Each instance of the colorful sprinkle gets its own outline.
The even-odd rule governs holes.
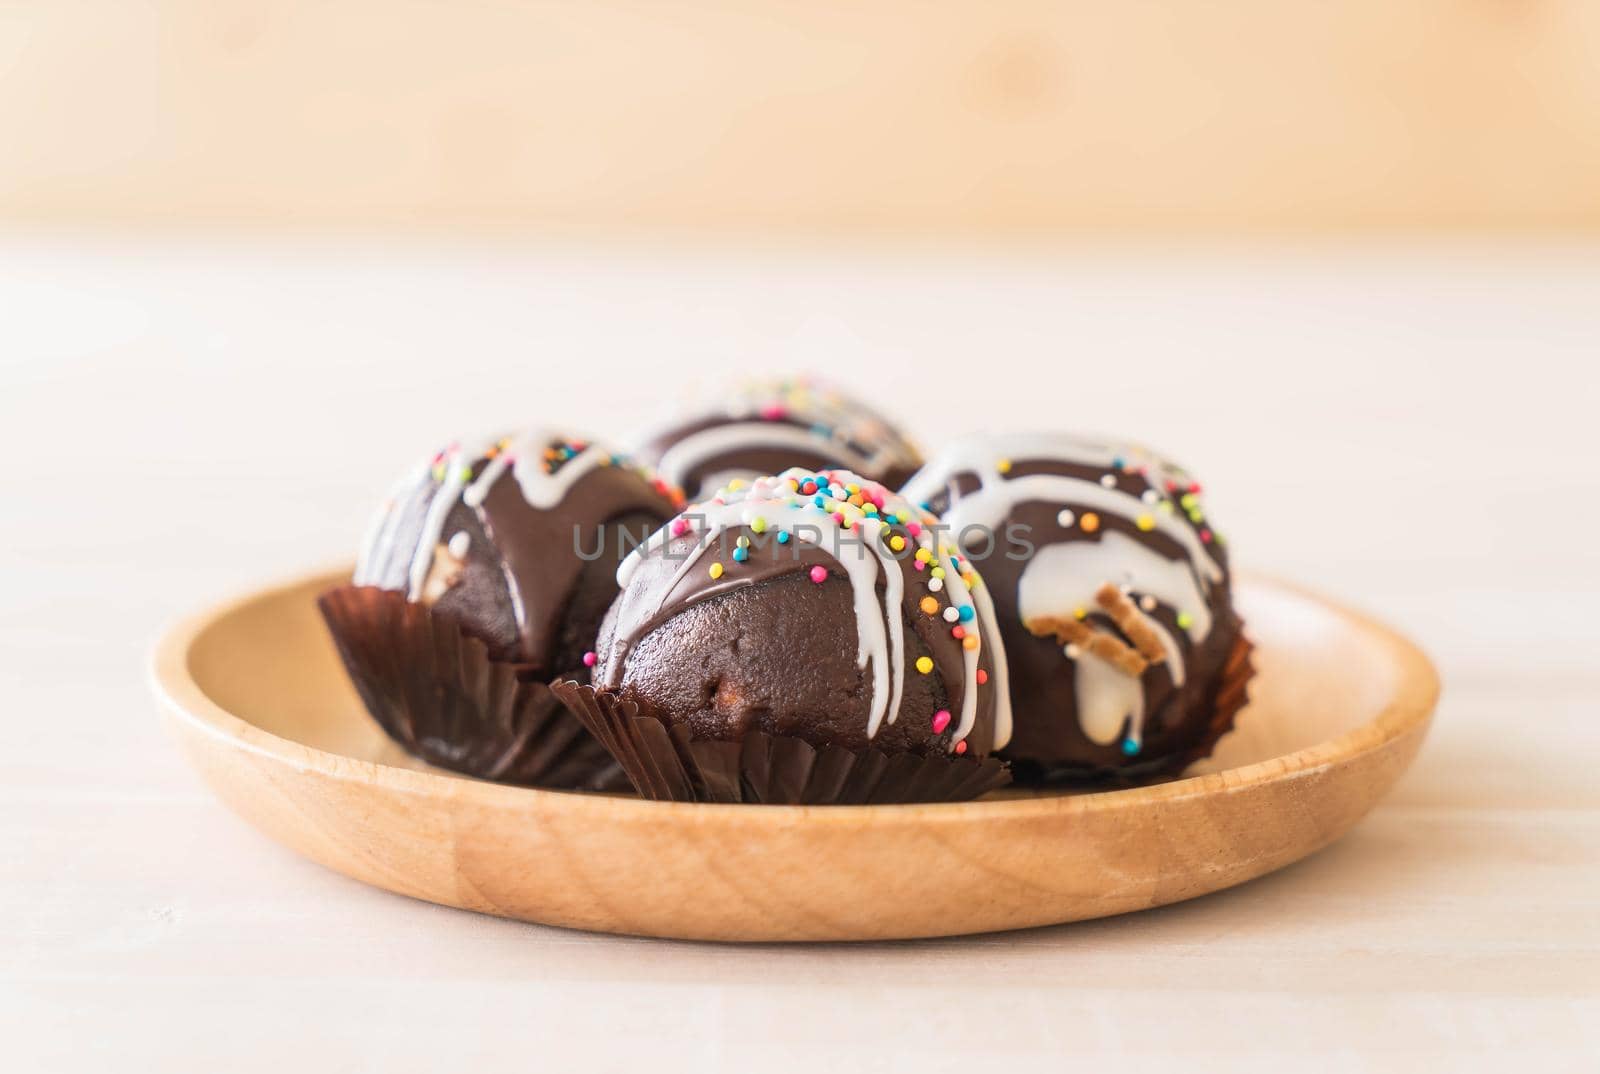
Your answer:
[[[1071,528],[1074,524],[1076,520],[1075,514],[1069,509],[1063,509],[1058,513],[1057,520],[1059,525],[1063,528]]]
[[[748,547],[737,547],[732,554],[732,558],[737,562],[747,562],[749,555]]]
[[[687,519],[680,517],[671,522],[670,532],[673,537],[680,537],[686,534],[690,530],[690,525]]]
[[[931,724],[933,732],[936,734],[942,733],[950,724],[952,718],[951,714],[948,710],[940,709],[933,715]]]
[[[964,605],[959,608],[958,613],[959,617],[962,622],[970,622],[975,616],[974,608],[970,605]]]
[[[1080,526],[1085,532],[1092,533],[1096,532],[1100,525],[1100,518],[1095,512],[1085,512],[1080,520]]]
[[[1137,528],[1141,531],[1148,532],[1154,529],[1155,523],[1153,516],[1146,514],[1141,514],[1136,520]]]
[[[933,670],[934,664],[933,660],[929,657],[925,655],[918,658],[914,664],[919,673],[924,674],[928,674]]]
[[[597,654],[593,651],[588,651],[583,654],[582,661],[586,667],[594,667],[597,662]]]
[[[1012,467],[1011,459],[999,459],[995,465],[997,472],[1004,474],[1009,473]]]
[[[969,635],[962,638],[963,649],[971,651],[978,649],[979,645],[979,638],[975,635]]]
[[[924,596],[919,603],[920,610],[930,616],[938,613],[939,605],[937,599],[931,596]]]
[[[709,575],[714,580],[721,578],[724,573],[724,568],[723,564],[719,562],[715,562],[709,566]]]
[[[1129,757],[1137,755],[1140,751],[1142,745],[1135,739],[1130,737],[1124,740],[1121,745],[1121,749],[1124,755]]]
[[[903,536],[896,534],[890,538],[889,543],[891,549],[896,552],[900,552],[904,550],[907,542]]]
[[[1193,625],[1193,618],[1191,614],[1187,612],[1179,612],[1176,617],[1177,626],[1181,629],[1187,630]]]
[[[779,544],[787,544],[790,539],[790,532],[786,531],[781,531],[776,535],[776,539]]]
[[[988,673],[985,669],[979,668],[976,672],[976,680],[979,686],[987,684],[989,678]]]
[[[820,584],[827,580],[828,572],[826,568],[820,565],[815,565],[810,569],[809,576],[814,583]]]
[[[957,621],[959,617],[959,612],[954,606],[945,608],[943,613],[943,617],[945,621],[953,623]]]
[[[966,740],[963,740],[956,743],[953,752],[958,755],[966,754],[968,748]]]

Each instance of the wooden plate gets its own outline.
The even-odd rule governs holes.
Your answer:
[[[1184,779],[1146,788],[1074,795],[1006,794],[972,803],[907,806],[795,807],[681,804],[506,787],[434,770],[400,753],[367,717],[345,677],[314,606],[315,594],[349,575],[336,571],[296,580],[201,613],[171,630],[156,647],[153,678],[160,709],[187,757],[224,801],[268,835],[319,863],[368,883],[432,902],[561,926],[665,937],[754,941],[910,938],[1020,928],[1122,913],[1187,899],[1249,880],[1302,858],[1340,837],[1394,784],[1421,745],[1439,689],[1435,671],[1415,646],[1380,625],[1281,584],[1244,578],[1237,593],[1259,653],[1251,704],[1215,756]]]

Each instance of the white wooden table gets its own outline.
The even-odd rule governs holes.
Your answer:
[[[0,755],[0,1054],[21,1070],[540,1069],[936,1070],[1049,1069],[1092,1058],[1126,1069],[1596,1069],[1600,1063],[1600,462],[1593,433],[1600,396],[1600,250],[1466,247],[1273,253],[1076,255],[1054,260],[944,250],[913,253],[442,248],[384,243],[30,239],[0,244],[0,425],[8,451],[0,482],[5,551],[0,670],[8,695]],[[402,464],[456,432],[553,417],[615,435],[734,375],[800,367],[837,373],[903,416],[924,441],[987,425],[1083,426],[1143,436],[1198,469],[1239,560],[1313,584],[1408,627],[1438,658],[1446,692],[1432,740],[1394,796],[1343,842],[1309,861],[1237,890],[1146,914],[1027,933],[861,947],[742,948],[598,937],[472,916],[375,892],[296,858],[244,826],[204,792],[159,734],[141,676],[158,625],[202,601],[350,553],[367,510]]]

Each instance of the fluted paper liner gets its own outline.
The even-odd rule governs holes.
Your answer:
[[[837,747],[817,748],[799,738],[748,730],[739,742],[692,738],[686,727],[641,714],[636,705],[613,692],[572,681],[557,681],[550,687],[617,760],[641,797],[658,800],[782,804],[881,804],[969,800],[1006,784],[1011,779],[1007,765],[995,758],[975,759],[951,755],[887,754],[872,747],[857,751]]]
[[[369,713],[392,739],[413,755],[439,767],[499,782],[564,789],[623,790],[627,783],[617,763],[552,692],[542,677],[525,664],[492,659],[484,642],[464,632],[455,621],[405,597],[403,593],[370,587],[342,586],[326,592],[317,600],[345,667]]]
[[[1256,671],[1252,658],[1254,646],[1242,629],[1225,664],[1212,699],[1213,714],[1204,734],[1182,756],[1177,770],[1210,756],[1220,739],[1232,730],[1239,713],[1248,702],[1248,687]]]

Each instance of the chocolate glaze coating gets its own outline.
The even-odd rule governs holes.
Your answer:
[[[530,504],[510,469],[500,475],[477,506],[466,503],[459,488],[444,484],[436,470],[423,472],[397,491],[381,523],[387,538],[370,548],[357,572],[359,583],[405,591],[418,544],[432,536],[426,520],[438,497],[455,498],[438,531],[430,582],[415,598],[431,604],[435,612],[454,618],[465,631],[489,644],[492,658],[526,664],[532,673],[549,676],[577,671],[617,590],[615,571],[625,551],[675,513],[682,501],[621,461],[588,469],[551,507]],[[448,546],[458,533],[467,536],[466,555],[457,561]],[[481,456],[466,461],[473,479],[482,475],[489,459]]]
[[[683,487],[692,501],[708,495],[730,477],[750,478],[798,467],[814,470],[844,468],[894,489],[922,465],[918,452],[890,422],[864,403],[827,386],[801,377],[788,381],[746,383],[721,406],[657,432],[636,449],[637,458],[649,465],[662,468],[668,479]]]
[[[816,747],[875,748],[887,753],[948,754],[955,723],[938,733],[932,731],[931,713],[959,710],[962,651],[944,623],[914,608],[920,587],[908,583],[900,612],[905,628],[906,658],[900,716],[868,738],[868,714],[874,685],[867,669],[857,666],[857,636],[850,583],[835,573],[819,585],[806,574],[812,565],[835,562],[826,552],[810,547],[762,554],[744,565],[759,580],[728,585],[702,584],[699,571],[673,592],[652,626],[624,653],[615,642],[618,603],[601,629],[594,681],[638,705],[642,714],[688,725],[693,737],[737,741],[748,728],[802,739]],[[994,741],[993,704],[980,689],[978,717],[967,740],[971,756],[988,754]],[[934,659],[935,673],[921,674],[914,666],[921,655]],[[686,538],[670,547],[672,556],[684,556],[694,543]],[[987,676],[992,669],[986,653],[978,661]],[[750,533],[731,530],[730,540]],[[658,553],[664,568],[674,562]]]
[[[1233,608],[1227,580],[1219,584],[1214,627],[1203,643],[1188,650],[1188,673],[1184,686],[1177,689],[1165,664],[1150,665],[1141,677],[1147,704],[1141,752],[1134,759],[1123,755],[1116,743],[1101,744],[1091,741],[1082,729],[1075,710],[1077,662],[1066,659],[1056,639],[1033,636],[1016,613],[1017,585],[1024,565],[1005,558],[1006,551],[1022,551],[1015,542],[1002,540],[998,554],[978,564],[995,600],[1010,668],[1014,716],[1013,737],[1001,755],[1012,762],[1018,782],[1046,782],[1121,773],[1130,776],[1163,772],[1187,764],[1192,746],[1205,736],[1218,679],[1243,625]],[[1100,536],[1064,532],[1056,522],[1057,504],[1022,504],[1011,517],[1033,528],[1029,539],[1038,544],[1075,540],[1098,541]],[[1102,516],[1102,531],[1122,532],[1163,547],[1157,535],[1143,534],[1124,520]],[[1085,622],[1127,640],[1107,614],[1094,610]],[[1173,609],[1160,606],[1148,614],[1181,638]]]
[[[717,485],[731,476],[748,477],[781,472],[791,466],[815,470],[846,466],[854,460],[859,467],[859,453],[869,450],[867,445],[845,445],[852,455],[842,453],[838,445],[821,436],[815,436],[813,445],[804,447],[766,445],[755,440],[734,450],[719,452],[675,475],[692,499],[713,492]],[[731,425],[737,420],[726,415],[712,415],[698,418],[660,431],[638,449],[639,458],[651,465],[658,463],[673,446],[697,434]],[[862,475],[892,488],[898,487],[920,466],[920,460],[903,462],[892,461],[876,470],[868,466]],[[768,419],[771,423],[805,431],[809,427],[791,416],[779,419]]]
[[[1197,757],[1196,747],[1209,740],[1214,704],[1224,669],[1244,627],[1233,605],[1226,551],[1207,534],[1207,551],[1223,570],[1223,577],[1206,590],[1206,603],[1213,620],[1210,632],[1197,644],[1178,623],[1177,609],[1160,602],[1141,612],[1179,641],[1187,671],[1183,687],[1176,686],[1169,662],[1151,663],[1138,678],[1146,701],[1138,755],[1126,756],[1118,741],[1099,743],[1087,736],[1078,716],[1078,661],[1066,657],[1059,638],[1038,636],[1025,625],[1020,607],[1020,582],[1040,549],[1048,546],[1101,543],[1109,532],[1119,534],[1167,560],[1189,562],[1186,547],[1160,531],[1139,527],[1135,515],[1107,511],[1102,504],[1066,495],[1019,502],[997,524],[993,551],[986,554],[976,533],[962,543],[990,588],[1007,654],[1013,711],[1013,737],[999,755],[1011,762],[1018,783],[1072,782],[1090,779],[1143,777],[1176,770]],[[1108,468],[1053,456],[1017,456],[1006,460],[1005,481],[1039,475],[1070,477],[1100,489]],[[972,470],[942,467],[937,459],[927,470],[941,479],[939,492],[925,497],[928,507],[941,514],[968,497],[982,495],[982,482]],[[1111,489],[1139,498],[1158,486],[1139,472],[1116,472]],[[1104,610],[1091,605],[1082,622],[1131,646],[1132,641]],[[1090,531],[1078,522],[1093,513],[1099,525]],[[1174,514],[1197,533],[1204,527],[1178,513]],[[1063,508],[1071,513],[1072,526],[1060,523]]]

